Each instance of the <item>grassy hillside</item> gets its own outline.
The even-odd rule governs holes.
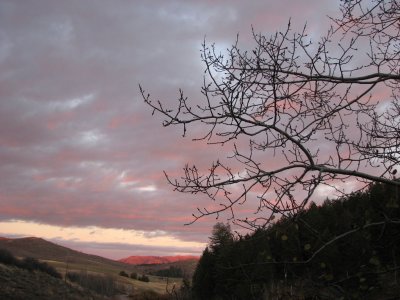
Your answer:
[[[63,280],[57,279],[41,272],[32,272],[13,266],[0,264],[0,299],[15,300],[21,300],[25,299],[36,300],[48,299],[55,300],[61,299],[78,300],[92,300],[103,299],[92,292],[71,285],[64,282]]]
[[[104,258],[99,256],[87,254],[77,251],[52,243],[40,238],[28,237],[29,238],[11,239],[0,239],[0,248],[6,249],[18,257],[33,257],[50,263],[62,272],[66,267],[68,263],[68,270],[84,270],[97,272],[118,274],[119,271],[125,269],[132,272],[135,268],[123,263]]]
[[[140,275],[151,273],[152,270],[167,268],[171,265],[177,265],[188,271],[193,272],[195,266],[194,262],[179,262],[165,265],[135,266],[93,255],[87,254],[64,247],[47,241],[43,239],[30,237],[31,238],[10,239],[0,238],[0,249],[6,249],[15,256],[21,258],[28,257],[32,257],[45,262],[54,267],[62,274],[65,275],[66,271],[80,275],[83,281],[89,275],[111,276],[117,285],[128,294],[135,295],[136,299],[142,299],[137,295],[153,295],[147,299],[152,299],[159,294],[167,294],[167,289],[171,289],[173,285],[178,289],[183,281],[179,278],[170,280],[155,276],[148,276],[151,282],[144,282],[118,275],[122,270],[129,275],[134,272]],[[11,289],[0,286],[1,291],[9,294],[16,293],[15,291],[23,290],[22,295],[26,292],[33,292],[35,288],[49,290],[50,294],[56,293],[51,288],[47,286],[46,282],[52,282],[56,279],[49,280],[40,274],[32,277],[32,274],[26,274],[27,271],[8,266],[3,266],[0,280],[7,282],[12,281],[14,277],[17,278],[15,285],[10,286]],[[0,294],[0,299],[59,299],[57,294],[54,298],[38,297],[34,295],[32,297],[8,298]],[[23,288],[25,282],[34,289],[27,289]],[[87,299],[83,297],[72,298],[68,297],[64,299]],[[61,295],[64,288],[59,286]],[[58,283],[53,285],[58,287]],[[41,283],[45,287],[40,287]]]

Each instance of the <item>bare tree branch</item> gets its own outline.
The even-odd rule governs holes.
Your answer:
[[[400,85],[400,7],[396,0],[375,0],[370,3],[361,0],[343,1],[341,8],[342,18],[332,19],[333,25],[321,39],[314,41],[308,36],[306,26],[301,32],[294,32],[290,22],[285,30],[269,36],[253,32],[254,48],[250,51],[241,51],[238,40],[223,54],[217,52],[215,45],[203,42],[201,58],[205,66],[205,77],[202,92],[205,102],[193,105],[180,90],[176,108],[166,108],[161,101],[153,101],[140,85],[140,91],[146,104],[165,117],[164,126],[182,125],[184,137],[189,126],[202,126],[207,129],[205,136],[194,139],[224,146],[230,154],[227,162],[218,159],[206,172],[195,166],[185,165],[181,179],[173,179],[166,175],[168,181],[178,192],[207,195],[216,205],[212,208],[199,208],[193,216],[193,222],[205,216],[221,214],[227,212],[233,221],[247,228],[264,227],[274,219],[275,214],[290,216],[302,210],[313,197],[319,186],[325,185],[340,191],[344,182],[354,181],[366,186],[373,181],[399,186],[400,182],[395,177],[400,160],[400,110],[399,97]],[[253,218],[237,218],[237,208],[254,199],[258,202]]]

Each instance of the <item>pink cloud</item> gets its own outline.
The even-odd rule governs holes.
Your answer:
[[[165,181],[163,169],[173,177],[179,177],[185,164],[195,164],[205,172],[216,159],[226,160],[230,149],[207,145],[205,141],[192,143],[191,138],[198,138],[204,131],[204,127],[189,128],[187,137],[182,139],[182,129],[161,127],[162,116],[151,116],[151,111],[142,101],[138,88],[139,82],[166,106],[176,104],[178,88],[182,88],[195,106],[201,101],[200,89],[204,67],[201,63],[199,52],[204,37],[218,45],[231,45],[239,31],[241,43],[246,47],[252,42],[251,25],[258,31],[273,32],[285,23],[291,15],[297,20],[317,24],[336,4],[322,2],[317,4],[305,0],[300,3],[255,0],[251,4],[240,1],[133,1],[99,1],[96,7],[80,1],[55,2],[48,0],[37,2],[21,4],[16,1],[1,1],[0,6],[0,45],[10,45],[0,48],[0,145],[0,218],[29,220],[56,225],[97,226],[143,230],[164,230],[185,240],[206,241],[215,218],[208,218],[188,227],[182,226],[189,221],[196,208],[212,205],[205,196],[178,194]],[[238,172],[242,171],[240,165],[234,164]],[[278,159],[266,163],[280,164]]]

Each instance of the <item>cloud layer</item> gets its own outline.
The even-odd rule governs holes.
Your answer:
[[[325,15],[335,13],[337,6],[336,1],[252,1],[250,5],[242,1],[121,1],[13,1],[1,0],[0,8],[0,221],[20,220],[63,227],[85,228],[91,226],[147,232],[163,232],[168,236],[182,241],[204,243],[215,220],[209,219],[190,226],[182,226],[191,219],[191,214],[202,201],[201,197],[177,194],[167,185],[162,170],[177,175],[184,164],[194,162],[205,165],[222,156],[220,148],[207,146],[200,142],[191,142],[192,135],[183,139],[178,129],[163,129],[160,116],[151,117],[151,112],[141,99],[138,87],[139,82],[157,98],[161,98],[167,103],[176,99],[179,87],[196,102],[200,97],[203,69],[201,64],[199,50],[204,39],[217,45],[222,50],[230,45],[239,33],[242,44],[251,43],[251,26],[261,32],[272,33],[286,25],[289,17],[299,27],[307,21],[311,31],[317,35],[329,22]],[[0,234],[18,234],[2,222]],[[150,244],[141,248],[147,254],[152,251]],[[168,252],[183,252],[172,248]],[[158,247],[170,246],[160,242]]]

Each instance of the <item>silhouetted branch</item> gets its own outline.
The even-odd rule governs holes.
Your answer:
[[[400,87],[399,4],[395,0],[358,1],[343,1],[341,8],[342,18],[332,19],[333,25],[320,40],[314,41],[308,36],[306,26],[301,32],[293,32],[290,21],[286,30],[267,36],[253,32],[255,46],[252,51],[241,51],[238,40],[223,54],[218,52],[213,44],[202,43],[202,57],[206,74],[202,91],[205,102],[192,104],[180,89],[176,108],[168,108],[160,101],[153,101],[141,86],[140,91],[146,104],[165,117],[164,126],[181,125],[185,137],[188,126],[201,126],[208,129],[205,135],[194,140],[225,146],[233,153],[228,158],[229,163],[217,159],[206,172],[195,166],[185,165],[181,179],[173,179],[166,175],[168,181],[178,192],[207,195],[216,205],[211,208],[199,208],[193,216],[193,222],[205,216],[221,214],[227,212],[233,221],[247,228],[265,227],[278,214],[286,216],[294,215],[306,206],[319,186],[326,185],[340,192],[342,184],[351,180],[366,186],[373,181],[399,186],[400,182],[395,177],[400,157],[400,115],[399,95]],[[236,218],[235,209],[254,198],[258,204],[254,211],[254,218]]]

